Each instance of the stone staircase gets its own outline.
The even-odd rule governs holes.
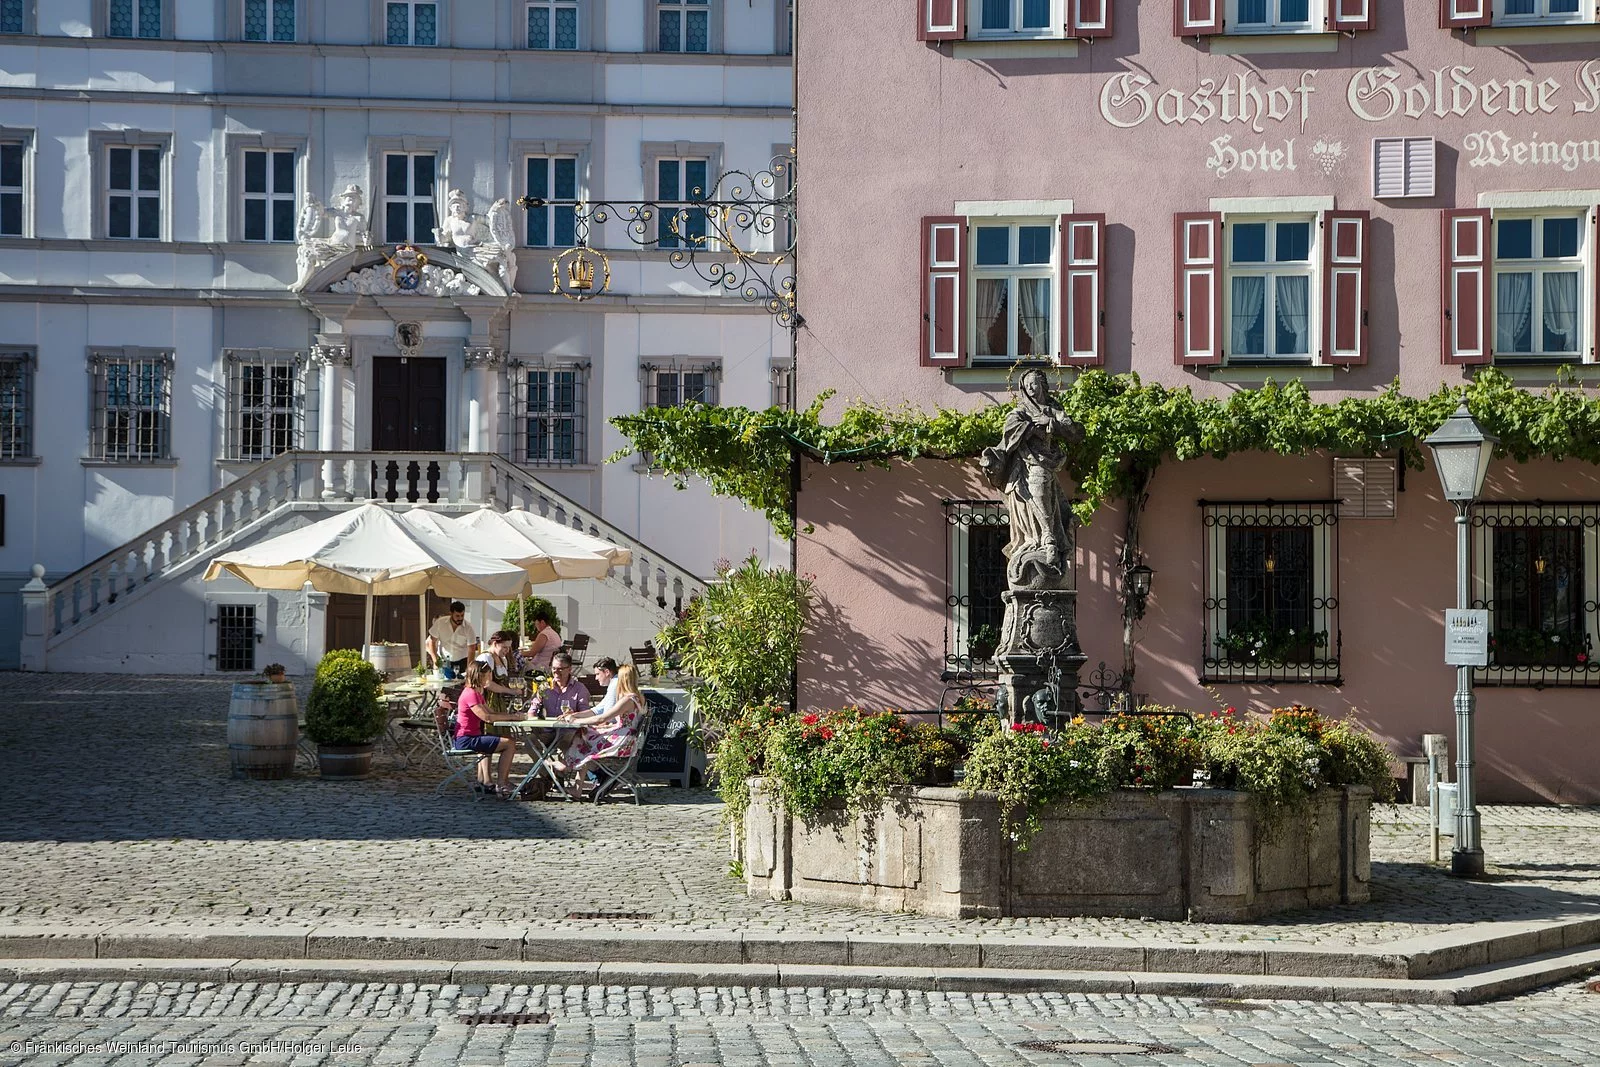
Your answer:
[[[403,507],[421,505],[451,513],[465,513],[487,504],[506,511],[518,507],[631,550],[632,564],[613,570],[604,581],[619,586],[639,609],[649,613],[657,626],[667,623],[686,600],[703,590],[703,582],[691,572],[552,489],[502,457],[486,453],[295,452],[282,454],[121,546],[47,586],[40,565],[22,592],[24,619],[21,664],[24,670],[52,670],[51,653],[175,579],[189,575],[219,553],[249,542],[293,512],[329,512],[374,501]]]

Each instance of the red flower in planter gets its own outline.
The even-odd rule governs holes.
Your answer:
[[[823,726],[820,731],[821,737],[825,740],[830,740],[834,739],[835,734],[832,728],[828,726]]]
[[[820,715],[815,713],[809,713],[802,716],[801,721],[803,726],[809,726],[817,724],[820,720]]]

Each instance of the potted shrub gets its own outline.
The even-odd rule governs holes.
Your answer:
[[[286,670],[282,664],[276,663],[270,663],[262,671],[263,676],[270,682],[275,683],[283,683],[287,681]]]
[[[336,650],[325,655],[317,667],[306,709],[306,734],[317,745],[320,772],[323,778],[361,778],[370,773],[374,740],[381,735],[387,723],[387,712],[380,698],[381,677],[377,669],[354,650]]]

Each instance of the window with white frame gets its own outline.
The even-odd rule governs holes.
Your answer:
[[[171,459],[171,383],[174,355],[169,351],[127,348],[91,351],[90,362],[92,385],[90,459],[112,462],[137,463]]]
[[[1316,220],[1313,216],[1279,218],[1244,216],[1227,219],[1225,238],[1228,252],[1226,296],[1227,352],[1230,359],[1279,359],[1302,362],[1311,360],[1315,347],[1317,296],[1313,282],[1316,269]]]
[[[35,354],[31,349],[13,349],[0,349],[0,461],[31,458],[33,454],[33,390]]]
[[[948,678],[971,674],[993,674],[997,669],[995,658],[1005,609],[1000,595],[1007,589],[1005,548],[1010,536],[1008,513],[1003,502],[988,500],[948,500],[943,503],[946,528],[947,556],[946,634],[942,676]]]
[[[1600,502],[1549,503],[1487,502],[1475,504],[1472,533],[1474,606],[1490,611],[1490,664],[1474,671],[1475,682],[1490,685],[1600,685],[1600,663],[1595,662],[1595,647],[1600,641]]]
[[[419,0],[387,0],[385,7],[385,42],[390,45],[421,46],[434,46],[438,44],[438,3]]]
[[[1227,0],[1226,28],[1229,33],[1287,33],[1324,32],[1325,0]]]
[[[162,233],[162,187],[163,149],[157,146],[143,145],[108,145],[104,148],[106,169],[105,206],[106,234],[109,238],[160,240]]]
[[[974,360],[1012,361],[1024,358],[1048,358],[1057,351],[1054,300],[1057,284],[1056,223],[1052,220],[982,220],[972,223],[972,320],[975,333],[971,349]]]
[[[658,247],[675,248],[706,244],[707,224],[706,210],[690,206],[708,199],[709,160],[704,158],[657,158],[656,163],[656,195],[661,207],[657,231]]]
[[[575,201],[578,195],[577,181],[578,161],[575,156],[534,155],[526,158],[526,192],[529,197],[552,201]],[[525,244],[531,247],[549,247],[566,248],[575,244],[575,206],[571,204],[547,204],[541,207],[531,207],[526,211]]]
[[[664,52],[704,53],[710,51],[712,7],[711,0],[656,0],[657,26],[657,50]]]
[[[579,0],[531,0],[526,7],[526,47],[535,50],[578,50],[579,18]]]
[[[1216,503],[1201,500],[1205,558],[1204,623],[1202,681],[1339,681],[1337,501]]]
[[[1065,0],[967,0],[970,6],[968,17],[968,39],[1005,38],[1062,37],[1064,22],[1062,7]]]
[[[1589,267],[1585,245],[1586,213],[1576,210],[1521,214],[1494,212],[1494,351],[1497,357],[1552,357],[1558,359],[1581,359],[1584,348],[1586,295],[1593,291],[1585,282]]]
[[[1581,23],[1593,22],[1597,16],[1592,4],[1585,7],[1583,0],[1494,0],[1494,23],[1500,25],[1531,25]]]
[[[390,244],[431,242],[437,219],[435,193],[437,160],[435,153],[408,153],[390,152],[384,154],[384,241]]]
[[[590,367],[586,361],[525,362],[517,369],[519,446],[520,462],[530,466],[572,466],[587,463],[587,389]]]
[[[28,32],[29,0],[0,0],[0,34],[23,34]]]
[[[264,461],[298,447],[303,416],[302,359],[299,353],[256,349],[233,349],[225,353],[228,396],[225,458],[232,461],[249,462]]]
[[[25,173],[26,145],[18,141],[0,141],[0,236],[24,236],[26,187],[24,183]]]
[[[111,37],[142,38],[161,38],[163,34],[163,21],[162,0],[107,0],[107,35]]]
[[[264,150],[246,149],[242,155],[243,181],[242,198],[243,238],[247,241],[289,242],[295,239],[296,204],[295,154],[294,150]]]
[[[243,39],[247,41],[272,42],[292,42],[296,40],[296,8],[298,0],[243,0]]]
[[[643,379],[645,388],[644,408],[667,408],[696,403],[714,406],[718,403],[718,388],[720,377],[720,363],[713,360],[679,360],[642,364]]]

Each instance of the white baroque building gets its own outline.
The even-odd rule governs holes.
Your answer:
[[[344,598],[198,581],[208,557],[372,497],[451,510],[523,504],[634,548],[636,566],[605,581],[540,588],[603,653],[640,643],[723,557],[789,561],[765,520],[698,487],[679,492],[639,461],[604,462],[625,444],[610,416],[692,399],[764,408],[788,389],[790,338],[766,310],[669,263],[671,249],[637,247],[614,221],[589,239],[610,258],[611,290],[580,303],[552,291],[552,259],[575,239],[570,207],[518,208],[517,198],[692,201],[725,170],[761,171],[792,142],[791,2],[772,0],[212,0],[0,0],[0,667],[193,672],[254,669],[275,659],[297,670],[324,649],[359,641],[359,618]],[[381,610],[377,636],[414,641],[416,598]],[[494,629],[497,610],[473,608]]]

